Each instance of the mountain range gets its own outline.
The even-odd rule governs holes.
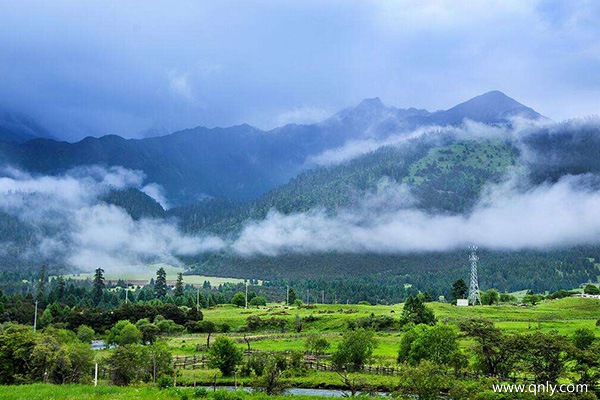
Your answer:
[[[148,182],[156,182],[164,188],[170,204],[179,205],[192,204],[205,198],[226,197],[238,201],[245,201],[257,198],[273,188],[280,186],[311,166],[306,164],[310,157],[341,146],[350,141],[369,139],[384,139],[390,136],[409,132],[418,127],[444,125],[460,125],[465,119],[488,124],[508,124],[513,116],[534,119],[545,118],[533,110],[497,91],[493,91],[469,100],[447,110],[432,112],[416,108],[400,109],[384,105],[379,98],[366,99],[354,107],[343,110],[322,122],[308,125],[291,124],[266,131],[247,125],[241,125],[224,128],[212,128],[198,127],[177,132],[165,136],[142,139],[126,139],[119,136],[88,137],[73,144],[49,138],[49,133],[29,119],[5,115],[0,120],[0,163],[8,164],[39,174],[58,174],[74,167],[84,165],[120,166],[145,172]]]
[[[547,118],[496,90],[476,97],[447,110],[433,112],[414,108],[401,109],[384,105],[380,98],[367,99],[318,123],[305,125],[291,124],[266,131],[247,125],[219,128],[199,127],[147,139],[127,139],[114,135],[86,138],[74,144],[42,137],[26,140],[27,136],[44,136],[48,133],[32,124],[23,124],[30,128],[0,133],[0,163],[18,167],[35,175],[56,175],[83,165],[120,166],[145,173],[145,183],[158,183],[165,191],[168,209],[140,189],[113,190],[98,200],[126,211],[135,222],[146,218],[177,223],[182,232],[196,236],[210,234],[233,241],[250,225],[267,220],[274,209],[283,216],[313,215],[334,216],[340,211],[373,207],[375,217],[398,206],[397,193],[386,199],[386,188],[408,188],[413,212],[423,212],[425,216],[467,218],[477,206],[486,185],[502,183],[509,171],[525,175],[524,182],[544,187],[566,176],[600,176],[600,125],[594,122],[549,124]],[[334,281],[355,281],[377,292],[406,284],[444,294],[452,280],[468,275],[464,251],[387,252],[342,250],[320,252],[305,251],[240,255],[223,249],[179,258],[193,271],[207,275],[283,280],[303,280],[320,289]],[[552,290],[574,287],[585,281],[597,279],[600,246],[571,246],[552,249],[505,251],[483,250],[484,267],[480,284],[502,290]],[[38,239],[40,227],[22,222],[18,215],[0,212],[0,231],[11,252],[4,257],[4,265],[22,266],[21,257]],[[332,164],[314,163],[322,155],[343,150],[349,145],[360,150]],[[523,131],[520,137],[498,134],[509,131],[517,118],[535,121],[531,132]],[[479,123],[480,133],[470,137],[468,120]],[[584,191],[600,186],[597,179],[582,181]],[[412,135],[418,128],[422,134]]]

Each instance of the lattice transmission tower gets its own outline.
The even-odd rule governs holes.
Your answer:
[[[477,262],[480,259],[477,255],[477,246],[473,245],[470,248],[470,254],[469,259],[471,263],[470,283],[469,288],[468,300],[471,305],[482,304],[478,281]]]

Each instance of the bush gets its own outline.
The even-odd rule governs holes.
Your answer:
[[[324,354],[326,350],[330,347],[330,343],[324,338],[320,336],[315,334],[308,337],[305,343],[305,348],[312,354],[320,356]]]
[[[263,296],[258,296],[253,298],[249,301],[249,305],[254,306],[265,306],[267,305],[267,301],[265,297]]]
[[[584,292],[585,294],[596,295],[600,295],[600,289],[598,286],[591,284],[587,284],[584,288]]]
[[[162,376],[158,378],[156,383],[158,388],[163,389],[170,388],[168,387],[173,387],[173,379],[172,377],[163,375],[164,376]]]
[[[218,390],[214,392],[212,396],[213,400],[243,400],[244,396],[242,393],[236,392],[232,392],[225,390]]]
[[[194,397],[201,398],[205,398],[208,396],[208,392],[206,388],[200,387],[196,387],[194,390]]]

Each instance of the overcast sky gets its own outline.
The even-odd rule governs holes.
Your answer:
[[[114,133],[137,138],[149,129],[163,133],[194,126],[225,126],[246,122],[265,129],[289,122],[314,122],[367,97],[379,96],[386,104],[402,107],[412,106],[434,110],[444,108],[495,88],[555,120],[600,113],[600,3],[593,1],[526,1],[418,0],[396,1],[206,1],[16,1],[0,0],[0,108],[31,114],[65,138]]]

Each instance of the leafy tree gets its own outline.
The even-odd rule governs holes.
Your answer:
[[[523,335],[521,350],[523,354],[524,361],[529,370],[534,375],[536,383],[543,383],[547,382],[554,383],[558,380],[565,371],[566,361],[565,349],[567,351],[567,343],[565,338],[552,332],[547,334],[545,333],[537,332],[530,335]]]
[[[249,305],[254,306],[265,306],[267,305],[267,301],[265,297],[263,296],[256,296],[249,301]]]
[[[587,284],[584,288],[584,292],[585,294],[596,295],[600,295],[600,288],[596,285],[591,284]]]
[[[402,369],[398,389],[399,392],[409,398],[415,396],[421,400],[435,400],[441,397],[442,391],[452,386],[444,369],[440,365],[424,360],[416,366],[408,366]]]
[[[535,305],[543,300],[545,298],[541,295],[532,293],[528,293],[523,297],[522,301],[523,303],[528,304]]]
[[[156,338],[160,333],[160,329],[156,325],[152,323],[146,318],[137,321],[135,325],[139,330],[141,334],[141,338],[142,344],[152,344],[155,342]]]
[[[453,302],[456,302],[457,299],[462,299],[466,298],[467,293],[468,289],[467,285],[463,279],[458,279],[453,283],[452,288],[450,293],[450,297]]]
[[[245,307],[245,294],[242,292],[238,292],[232,297],[231,302],[231,304],[233,304],[239,307]]]
[[[133,345],[129,346],[120,346],[113,350],[107,360],[110,370],[110,378],[112,383],[119,386],[126,386],[132,383],[143,381],[147,372],[146,368],[147,366],[142,347],[138,345]]]
[[[420,294],[415,297],[409,296],[406,301],[404,305],[401,320],[402,324],[413,323],[416,325],[421,324],[434,325],[436,320],[433,311],[426,306],[423,298]]]
[[[166,273],[163,267],[160,267],[157,271],[156,275],[157,275],[155,282],[154,288],[156,297],[159,299],[164,299],[166,296],[167,292],[167,288]]]
[[[175,297],[181,297],[185,294],[184,293],[183,276],[181,272],[179,274],[178,272],[176,284],[174,289],[174,293]]]
[[[118,322],[117,322],[109,332],[107,339],[107,344],[114,344],[122,346],[141,343],[142,335],[139,329],[133,324],[127,320],[123,320]]]
[[[466,335],[474,338],[477,344],[475,348],[476,360],[476,368],[485,374],[494,376],[507,377],[512,371],[516,362],[521,358],[522,346],[518,337],[504,334],[489,321],[481,319],[470,319],[472,320],[462,321],[459,325],[460,329],[464,331]]]
[[[95,335],[95,331],[90,327],[86,325],[80,325],[77,329],[77,336],[80,341],[84,343],[91,343]]]
[[[483,306],[484,305],[493,305],[498,303],[500,298],[499,296],[499,292],[494,289],[490,289],[485,292],[481,293],[481,298]]]
[[[575,330],[573,334],[572,340],[573,344],[577,349],[582,350],[586,350],[593,344],[596,339],[595,336],[594,331],[588,328],[580,328]]]
[[[264,367],[262,369],[262,373],[255,378],[252,382],[253,389],[259,392],[263,392],[268,395],[275,395],[282,394],[288,385],[283,379],[283,373],[285,369],[276,357],[272,356],[268,356],[264,363]]]
[[[97,268],[95,271],[93,282],[92,298],[95,306],[101,302],[105,285],[104,278],[104,270],[101,268]]]
[[[213,368],[218,368],[224,376],[232,376],[236,368],[243,361],[243,354],[241,349],[237,346],[233,340],[225,336],[219,336],[211,347],[208,354],[209,360],[209,366]]]
[[[347,331],[344,335],[336,350],[332,355],[332,361],[338,370],[346,369],[354,371],[360,370],[366,362],[372,358],[373,351],[377,344],[372,331],[368,331],[363,329],[359,329],[354,331]]]
[[[454,331],[451,327],[443,325],[437,325],[432,327],[425,325],[417,325],[405,333],[402,338],[398,358],[398,362],[407,362],[413,365],[417,365],[423,360],[428,360],[441,365],[449,364],[453,353],[457,351],[458,347],[456,335]]]
[[[173,359],[172,354],[166,342],[161,340],[154,343],[143,348],[143,355],[145,359],[146,368],[152,378],[152,382],[156,382],[157,378],[163,376],[170,376],[173,368]]]
[[[27,383],[31,372],[31,365],[30,358],[36,343],[36,336],[32,331],[30,326],[16,325],[9,325],[0,331],[0,384],[9,384]]]

